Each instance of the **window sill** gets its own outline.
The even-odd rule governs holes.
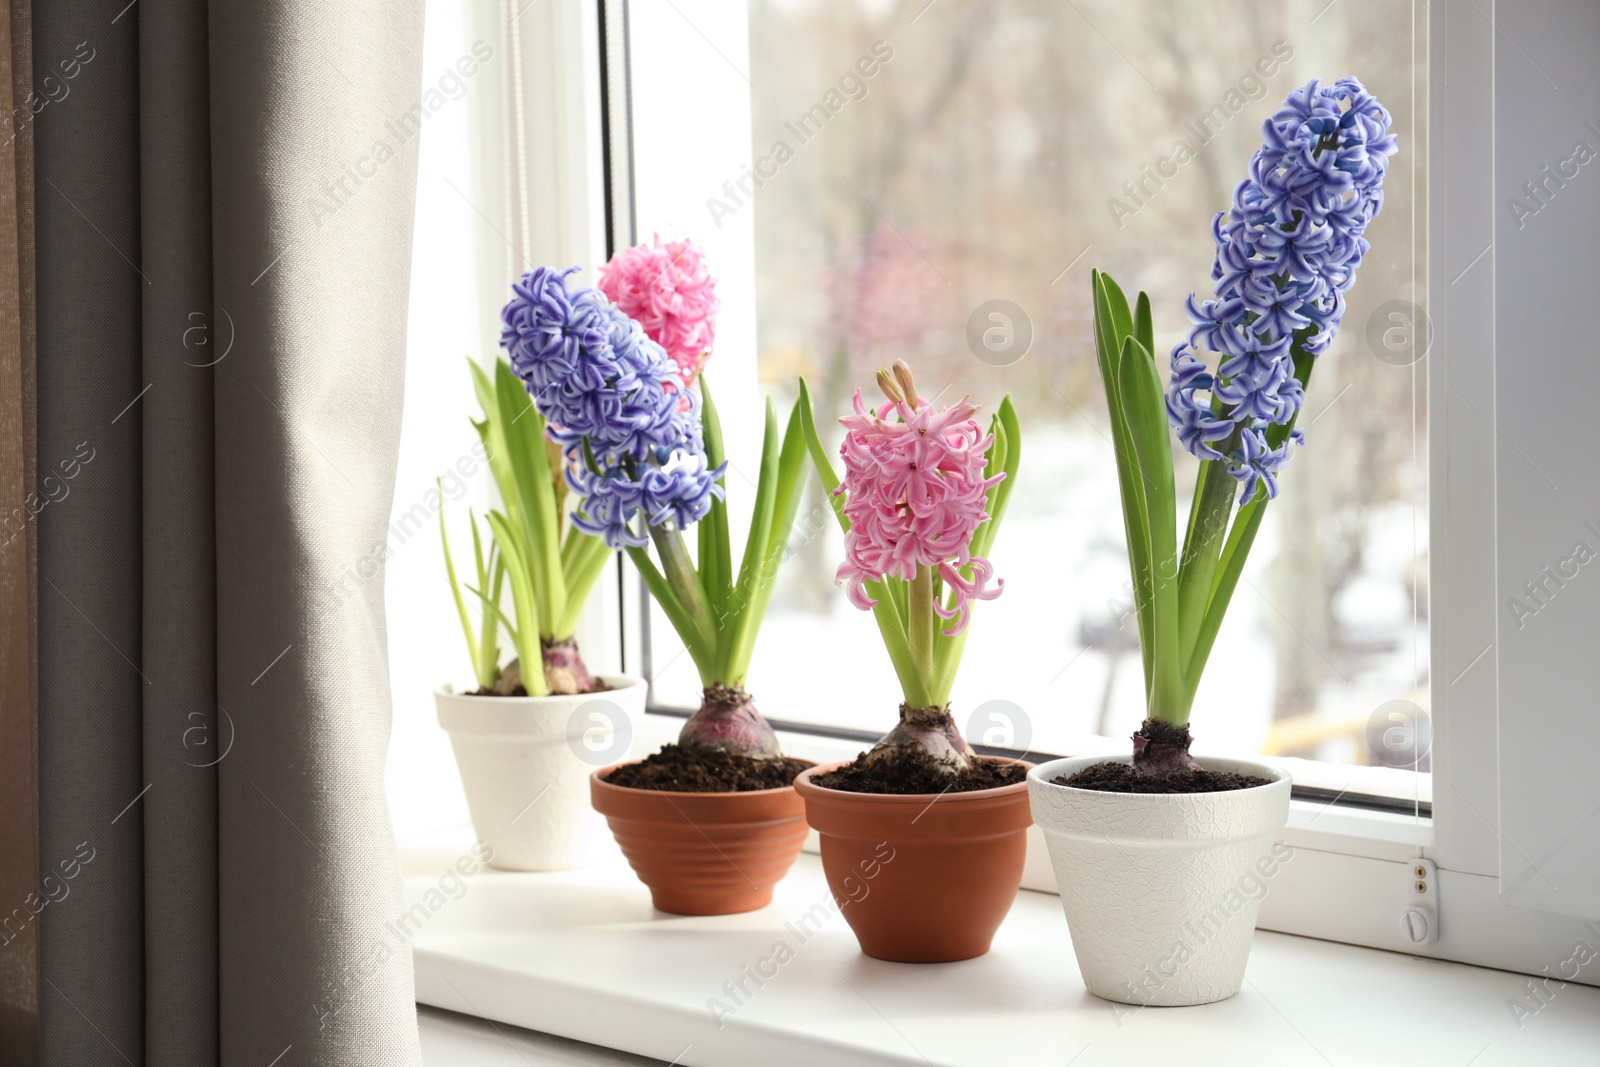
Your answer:
[[[646,892],[612,846],[600,862],[579,870],[540,874],[481,871],[412,938],[419,1003],[684,1065],[813,1064],[992,1064],[998,1045],[1016,1052],[1049,1049],[1049,1061],[1098,1064],[1176,1060],[1274,1063],[1589,1064],[1600,1041],[1600,989],[1552,983],[1546,1006],[1519,1024],[1507,1005],[1516,997],[1535,1005],[1522,975],[1267,932],[1257,933],[1244,989],[1230,1001],[1195,1008],[1143,1010],[1102,1002],[1083,991],[1057,897],[1023,891],[986,958],[940,966],[895,965],[864,957],[843,919],[834,913],[803,944],[787,926],[828,897],[818,857],[804,853],[768,908],[739,916],[688,918],[654,912]],[[763,986],[735,999],[726,988],[771,954],[777,940],[787,941],[794,953]],[[408,897],[418,900],[456,856],[408,854]],[[717,1023],[707,1008],[711,997],[734,1009]]]
[[[418,1017],[423,1067],[661,1067],[661,1061],[494,1022],[471,1016],[419,1005]]]

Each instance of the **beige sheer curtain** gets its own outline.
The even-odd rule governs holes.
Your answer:
[[[399,910],[399,871],[382,790],[389,717],[381,577],[334,619],[320,618],[314,595],[385,539],[399,429],[417,138],[401,135],[420,95],[421,0],[58,0],[11,4],[8,56],[19,109],[0,157],[0,487],[28,518],[0,556],[0,798],[6,805],[0,897],[0,1062],[47,1064],[409,1065],[419,1063],[409,952],[385,927]]]

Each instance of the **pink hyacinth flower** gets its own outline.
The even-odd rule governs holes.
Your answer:
[[[848,493],[844,511],[852,525],[845,537],[846,560],[838,570],[835,581],[846,586],[850,602],[867,611],[877,604],[865,591],[865,583],[889,576],[912,580],[920,564],[935,569],[954,594],[952,606],[934,605],[940,617],[958,620],[945,634],[954,637],[968,625],[972,601],[995,599],[1005,586],[1001,579],[990,586],[993,570],[989,560],[970,555],[970,541],[978,526],[989,518],[986,512],[987,490],[1005,477],[1003,472],[985,479],[985,454],[993,440],[973,418],[976,408],[966,400],[939,410],[927,403],[886,402],[875,411],[868,409],[858,388],[853,397],[855,414],[839,420],[848,429],[841,451],[846,473],[837,492]],[[971,579],[959,573],[970,564]]]
[[[709,358],[714,339],[716,317],[720,306],[715,290],[715,282],[706,269],[703,250],[690,239],[662,244],[657,234],[653,244],[630,247],[615,254],[599,273],[598,288],[627,315],[640,323],[646,335],[661,346],[678,367],[685,384],[691,384]]]

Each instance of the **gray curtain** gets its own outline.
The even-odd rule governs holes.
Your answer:
[[[35,485],[35,415],[32,178],[32,138],[28,126],[0,134],[0,897],[12,911],[0,915],[0,1063],[35,1063],[38,1052],[38,924],[30,921],[29,895],[38,891],[36,716],[36,603],[36,548],[29,523],[29,494]],[[30,35],[26,0],[0,2],[0,114],[16,115],[15,105],[31,86]]]
[[[32,4],[33,85],[47,101],[32,118],[37,251],[37,468],[58,486],[37,517],[38,869],[65,889],[39,913],[39,1062],[54,1065],[417,1065],[410,954],[385,928],[399,910],[399,871],[382,788],[390,721],[381,574],[335,619],[318,618],[315,595],[385,540],[400,416],[417,140],[392,132],[420,97],[421,0],[56,0]]]

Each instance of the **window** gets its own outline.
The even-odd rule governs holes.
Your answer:
[[[1391,109],[1402,144],[1341,333],[1308,394],[1309,444],[1292,461],[1224,630],[1238,662],[1215,662],[1196,706],[1197,749],[1271,751],[1291,759],[1298,790],[1287,837],[1298,853],[1263,905],[1262,927],[1532,972],[1569,954],[1600,879],[1600,804],[1582,758],[1600,739],[1591,715],[1600,586],[1571,578],[1527,620],[1506,605],[1595,522],[1600,476],[1559,428],[1586,425],[1580,280],[1595,276],[1596,202],[1570,173],[1573,139],[1600,146],[1592,49],[1600,24],[1592,4],[1554,4],[1501,23],[1490,0],[1318,3],[888,0],[550,0],[528,7],[430,6],[427,68],[441,70],[480,37],[495,49],[456,110],[429,121],[419,184],[413,327],[397,518],[469,447],[472,402],[460,356],[491,357],[505,279],[535,263],[579,263],[589,280],[612,244],[689,234],[706,246],[725,303],[711,370],[734,461],[757,454],[761,398],[787,405],[805,373],[826,420],[879,365],[904,355],[933,386],[969,391],[988,409],[1010,390],[1025,420],[1023,473],[993,558],[1008,592],[979,610],[954,701],[972,740],[1042,752],[1121,751],[1141,709],[1132,632],[1115,624],[1126,576],[1100,388],[1088,353],[1087,268],[1151,291],[1164,344],[1180,336],[1184,295],[1210,291],[1208,217],[1225,205],[1275,101],[1312,77],[1357,72]],[[749,681],[764,711],[799,728],[791,741],[842,756],[886,728],[900,698],[874,628],[830,583],[842,548],[817,496],[806,502]],[[389,562],[388,591],[395,714],[391,791],[403,841],[466,818],[428,690],[466,673],[431,534],[418,534]],[[584,646],[652,677],[657,710],[693,707],[699,683],[672,632],[626,569],[591,601]],[[1439,943],[1402,942],[1398,920],[1416,858],[1439,865]],[[1567,177],[1515,211],[1507,202],[1548,164]],[[753,471],[729,475],[734,529],[747,522]],[[481,474],[462,500],[489,502]]]
[[[1210,295],[1210,216],[1226,208],[1268,117],[1288,92],[1311,78],[1357,73],[1390,109],[1402,144],[1385,184],[1386,200],[1335,346],[1321,358],[1301,424],[1313,442],[1296,455],[1252,555],[1194,710],[1199,750],[1249,751],[1406,770],[1364,777],[1362,788],[1427,801],[1429,670],[1426,366],[1412,336],[1426,289],[1427,39],[1411,0],[1340,6],[1107,2],[908,5],[832,0],[754,0],[748,5],[634,5],[632,62],[637,230],[712,243],[727,311],[710,375],[726,412],[731,395],[752,408],[747,348],[760,389],[786,408],[802,373],[811,382],[820,423],[831,425],[877,368],[906,357],[928,394],[970,392],[987,412],[1010,392],[1023,424],[1023,467],[993,559],[1007,592],[979,609],[952,704],[973,741],[1047,753],[1122,746],[1144,716],[1144,692],[1104,397],[1093,356],[1087,277],[1092,265],[1152,294],[1162,354],[1186,332],[1185,294]],[[753,663],[749,685],[766,713],[778,719],[881,733],[901,698],[873,623],[832,585],[843,539],[813,483]],[[684,708],[698,703],[698,678],[661,615],[649,626],[656,702]],[[729,493],[749,496],[736,459]]]

